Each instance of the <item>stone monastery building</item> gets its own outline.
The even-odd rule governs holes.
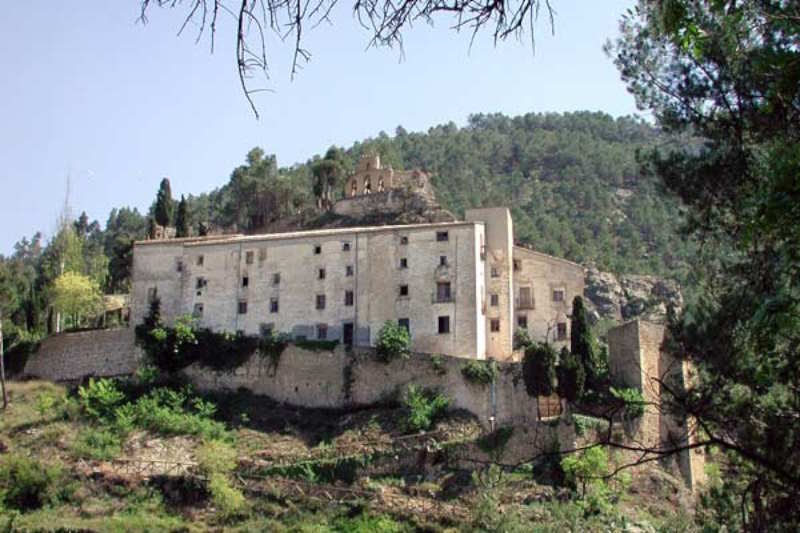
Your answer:
[[[444,354],[469,358],[511,360],[514,330],[526,328],[533,339],[559,344],[569,342],[569,315],[573,297],[583,294],[584,276],[583,266],[514,245],[512,220],[507,207],[466,210],[465,221],[330,229],[259,235],[229,235],[136,242],[134,248],[132,306],[133,322],[139,324],[146,315],[152,298],[160,297],[162,318],[169,323],[182,314],[193,314],[201,327],[256,335],[267,330],[290,333],[295,339],[339,340],[345,345],[374,346],[381,326],[389,320],[409,329],[413,351]]]

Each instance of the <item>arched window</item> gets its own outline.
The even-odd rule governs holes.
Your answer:
[[[379,178],[378,184],[377,187],[377,192],[383,192],[384,190],[384,182],[383,178]]]
[[[351,180],[350,196],[353,197],[357,195],[358,186],[357,183],[357,179]]]
[[[364,187],[363,194],[369,194],[372,192],[371,189],[371,183],[370,178],[371,177],[367,176],[364,181]]]

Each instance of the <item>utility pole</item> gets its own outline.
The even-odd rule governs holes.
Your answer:
[[[4,355],[3,333],[2,326],[2,309],[0,309],[0,388],[2,388],[3,406],[3,410],[6,410],[8,401],[5,383]]]

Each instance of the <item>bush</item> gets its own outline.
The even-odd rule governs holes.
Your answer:
[[[196,398],[190,399],[188,393],[165,388],[159,388],[140,398],[134,405],[135,418],[137,426],[156,432],[169,435],[176,434],[201,435],[209,439],[222,439],[228,437],[224,424],[210,419],[216,409],[214,405]]]
[[[473,383],[487,385],[493,383],[496,379],[498,375],[498,371],[496,363],[493,359],[483,361],[475,360],[470,360],[462,367],[461,372],[465,379]]]
[[[555,368],[556,354],[554,350],[549,344],[539,343],[530,346],[526,349],[522,364],[523,379],[529,396],[548,396],[552,394],[554,389],[555,376]]]
[[[203,475],[210,476],[213,474],[228,474],[236,468],[237,464],[237,457],[235,449],[225,442],[216,440],[206,442],[196,450],[196,456],[199,470]]]
[[[109,421],[113,419],[116,407],[125,399],[124,394],[118,389],[115,381],[104,378],[97,380],[91,377],[86,387],[81,386],[77,392],[81,401],[81,405],[85,413],[95,420],[100,420]]]
[[[62,473],[60,467],[45,465],[25,456],[17,454],[8,454],[0,459],[0,501],[5,507],[22,511],[37,509],[54,499]]]
[[[36,401],[36,409],[42,419],[46,418],[47,415],[51,413],[57,402],[57,398],[52,394],[48,392],[43,392],[37,396]]]
[[[378,339],[376,347],[376,352],[379,359],[384,362],[388,362],[399,357],[406,358],[409,356],[410,342],[408,331],[404,328],[390,321],[386,321],[378,333]]]
[[[587,486],[594,486],[605,485],[601,477],[607,474],[608,470],[608,456],[606,450],[599,446],[594,446],[586,449],[581,452],[577,452],[564,457],[561,462],[561,466],[564,472],[567,482],[576,488],[580,483],[582,495],[586,496]]]
[[[212,474],[209,479],[208,488],[211,495],[213,504],[219,510],[222,520],[227,521],[244,516],[246,513],[247,503],[244,496],[241,491],[231,486],[227,477],[222,474]]]
[[[514,333],[513,340],[513,350],[522,349],[527,349],[533,342],[527,330],[523,328],[517,328]]]
[[[612,396],[624,404],[623,419],[630,420],[643,416],[645,408],[645,401],[641,391],[633,388],[618,388],[611,387],[610,392]]]
[[[499,427],[496,430],[481,437],[476,442],[477,446],[484,452],[491,455],[492,454],[497,455],[492,459],[498,459],[509,440],[513,434],[514,428],[513,426]]]
[[[101,460],[109,460],[118,456],[121,451],[121,441],[118,435],[106,428],[85,428],[77,437],[72,446],[73,453],[82,458]]]
[[[427,430],[439,419],[443,416],[450,404],[450,400],[441,395],[426,391],[414,385],[409,385],[402,401],[406,411],[405,427],[409,431],[415,431]]]

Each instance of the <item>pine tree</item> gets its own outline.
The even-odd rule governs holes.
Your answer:
[[[157,195],[155,209],[154,213],[156,222],[162,226],[168,226],[171,224],[174,210],[174,204],[171,193],[171,188],[169,179],[165,177],[162,180]]]
[[[570,351],[579,361],[582,365],[584,369],[586,377],[586,385],[596,391],[601,384],[598,366],[596,363],[595,346],[596,344],[592,334],[585,307],[581,296],[576,296],[573,301],[573,306],[571,320],[571,340]]]
[[[176,229],[176,237],[189,237],[189,230],[187,206],[186,200],[182,194],[178,204],[175,223]]]

